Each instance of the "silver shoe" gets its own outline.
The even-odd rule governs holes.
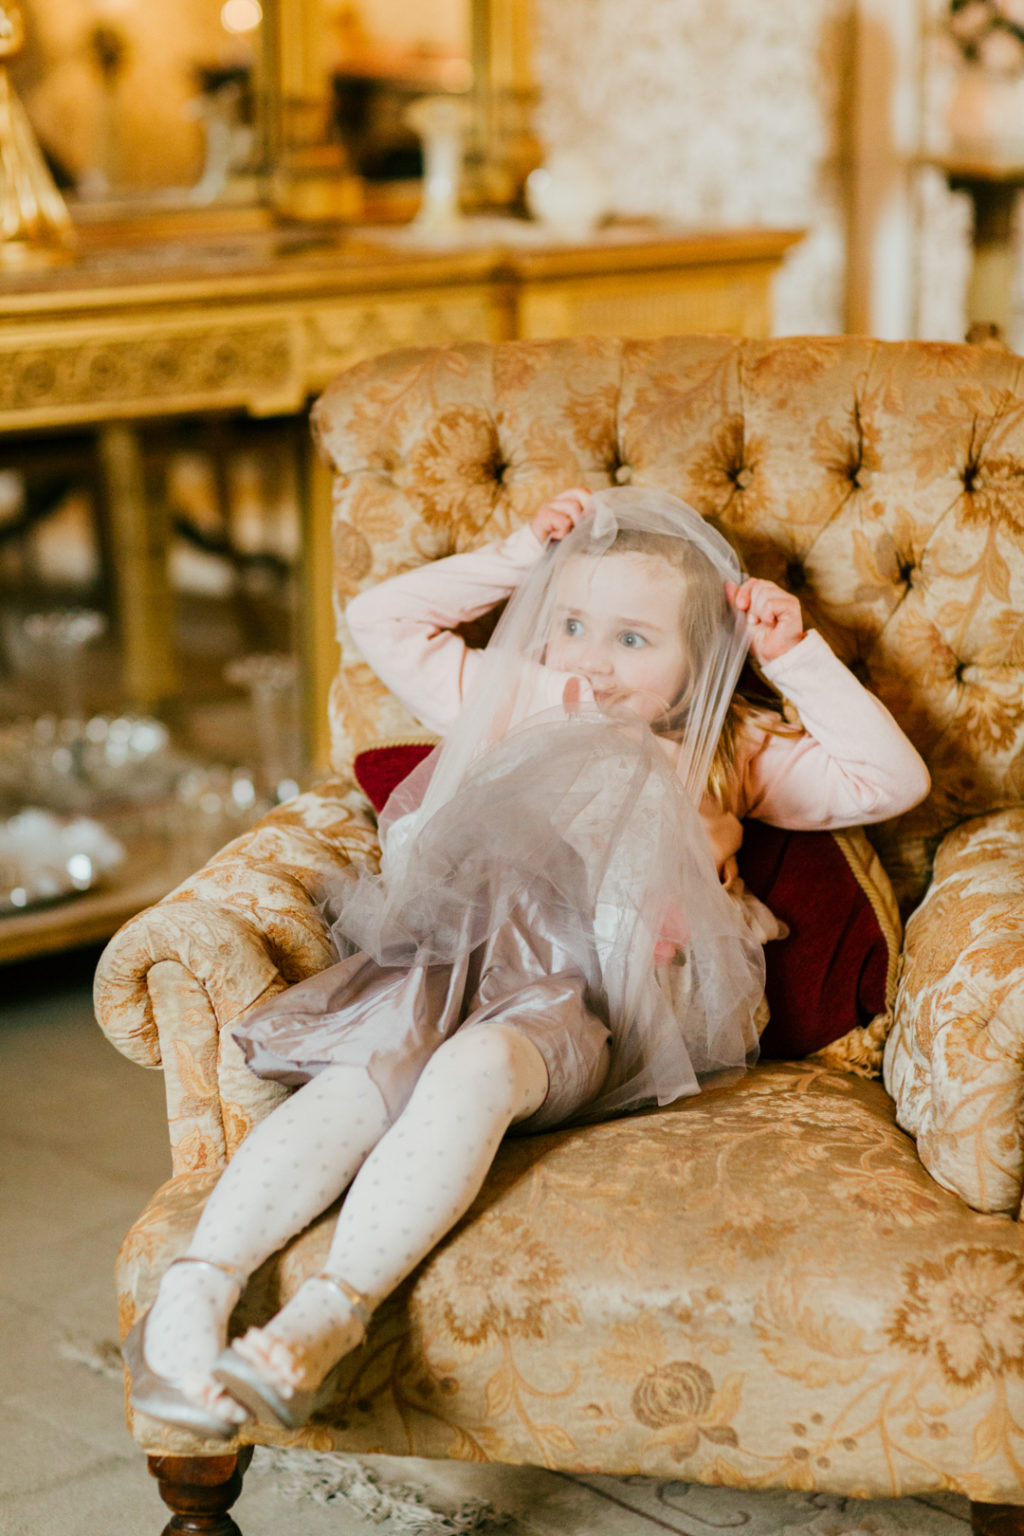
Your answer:
[[[332,1367],[318,1386],[310,1389],[297,1389],[286,1397],[243,1356],[232,1345],[221,1353],[213,1367],[212,1376],[261,1424],[292,1429],[301,1428],[315,1412],[331,1400],[337,1372],[345,1356]],[[311,1277],[333,1285],[349,1304],[365,1335],[372,1309],[368,1299],[345,1281],[324,1272]]]
[[[145,1334],[152,1307],[135,1323],[122,1343],[121,1350],[129,1380],[129,1399],[133,1407],[149,1416],[207,1439],[228,1440],[234,1438],[241,1426],[232,1424],[190,1400],[174,1383],[151,1368],[145,1359]],[[172,1262],[177,1263],[189,1262],[209,1264],[236,1279],[241,1287],[245,1279],[233,1267],[187,1256]]]

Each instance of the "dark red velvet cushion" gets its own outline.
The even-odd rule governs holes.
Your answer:
[[[369,748],[356,755],[353,768],[357,782],[378,812],[382,810],[391,793],[434,748],[430,742],[387,743]]]
[[[885,1010],[889,953],[887,937],[836,839],[829,832],[791,832],[748,820],[738,861],[745,884],[791,929],[788,938],[766,945],[766,993],[772,1018],[760,1041],[763,1058],[797,1059],[823,1047]],[[376,809],[381,810],[391,792],[432,749],[428,742],[379,745],[357,755],[354,766],[356,779]]]
[[[886,1007],[886,986],[889,967],[889,940],[836,839],[828,832],[785,831],[748,819],[737,863],[745,883],[790,930],[788,938],[766,944],[766,992],[771,1018],[761,1038],[762,1058],[797,1059],[824,1047],[857,1026],[865,1026]]]

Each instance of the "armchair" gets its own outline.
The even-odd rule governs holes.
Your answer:
[[[246,1430],[227,1451],[128,1412],[168,1504],[193,1532],[225,1533],[250,1442],[673,1476],[745,1487],[783,1486],[877,1497],[953,1489],[971,1497],[977,1532],[1024,1533],[1024,1245],[1018,1220],[1024,1176],[1024,712],[1024,383],[1018,358],[964,346],[843,339],[685,338],[485,344],[387,354],[342,374],[314,408],[315,431],[336,475],[333,576],[343,660],[329,700],[336,778],[276,811],[111,941],[96,976],[97,1015],[113,1042],[136,1061],[165,1070],[175,1171],[125,1238],[116,1272],[122,1333],[152,1298],[165,1265],[184,1248],[220,1166],[282,1090],[247,1073],[229,1028],[253,1004],[329,962],[329,906],[351,867],[375,858],[374,818],[350,776],[355,751],[419,729],[358,657],[343,622],[346,599],[397,570],[506,533],[564,484],[632,483],[673,489],[735,535],[750,569],[796,589],[812,623],[890,707],[930,764],[934,791],[922,806],[871,833],[909,918],[883,1083],[815,1060],[762,1064],[741,1081],[664,1110],[506,1143],[470,1214],[375,1316],[366,1346],[349,1358],[331,1410],[300,1431]],[[324,1262],[330,1216],[314,1224],[255,1276],[235,1313],[233,1331],[263,1318]]]

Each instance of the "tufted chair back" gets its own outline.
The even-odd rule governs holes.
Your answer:
[[[343,659],[330,699],[334,761],[340,769],[363,746],[417,729],[360,660],[344,627],[343,604],[357,591],[403,569],[507,534],[549,495],[569,485],[633,484],[678,493],[732,537],[752,574],[771,577],[798,594],[809,622],[892,710],[932,768],[934,789],[925,804],[877,831],[880,850],[904,902],[919,896],[940,836],[965,817],[1020,802],[1024,788],[1024,729],[1019,676],[1024,650],[1024,366],[1014,355],[949,344],[879,342],[855,338],[795,338],[764,342],[697,336],[645,342],[593,339],[398,352],[371,360],[337,379],[314,408],[315,432],[335,471],[334,570]]]

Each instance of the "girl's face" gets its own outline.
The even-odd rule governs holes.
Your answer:
[[[577,556],[568,560],[557,582],[553,635],[546,649],[546,664],[555,669],[583,676],[590,684],[599,707],[622,706],[649,723],[664,714],[681,694],[689,667],[682,632],[683,579],[664,560],[656,556],[630,552],[599,557]]]

